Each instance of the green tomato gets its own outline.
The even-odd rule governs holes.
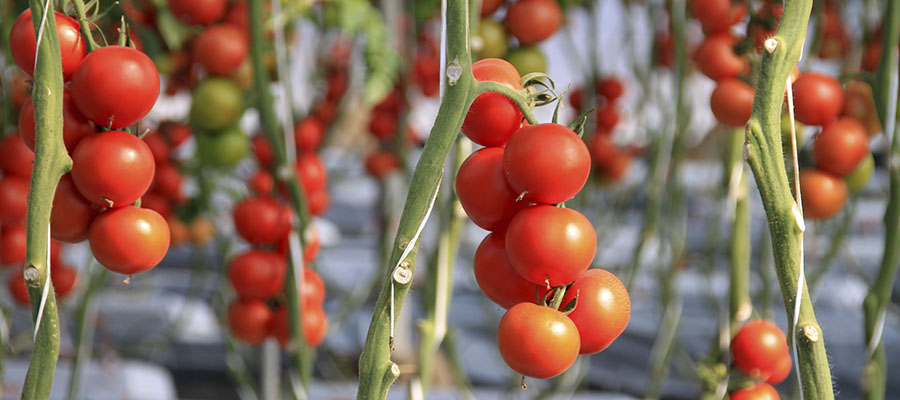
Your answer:
[[[506,31],[501,23],[492,19],[482,19],[479,26],[479,36],[482,41],[482,47],[477,53],[478,59],[491,58],[502,58],[507,54],[508,46],[508,40]]]
[[[218,78],[209,78],[200,83],[194,91],[191,105],[190,116],[191,125],[198,131],[219,131],[234,125],[238,122],[243,113],[242,93],[236,84],[230,80]]]
[[[546,72],[547,68],[547,61],[545,56],[541,50],[535,46],[524,46],[511,51],[505,59],[515,66],[519,73],[523,76],[530,73],[537,72]]]
[[[848,187],[848,190],[852,193],[856,193],[866,186],[870,180],[874,172],[874,159],[871,153],[870,153],[862,160],[854,171],[844,177]]]
[[[238,126],[234,126],[213,134],[205,133],[197,135],[197,156],[204,164],[216,167],[226,168],[230,168],[236,165],[242,159],[247,156],[250,144],[250,140],[247,134],[241,130]]]

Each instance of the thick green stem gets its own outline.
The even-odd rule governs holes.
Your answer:
[[[448,1],[446,10],[447,76],[444,77],[445,91],[435,122],[413,175],[391,256],[385,269],[391,271],[387,281],[376,303],[364,348],[359,361],[360,380],[358,399],[385,399],[390,386],[399,375],[399,367],[391,361],[393,315],[399,313],[407,294],[415,272],[419,227],[425,222],[442,177],[444,164],[450,149],[459,132],[468,109],[475,96],[475,80],[472,74],[469,44],[469,12],[475,10],[474,1]]]
[[[72,371],[69,382],[68,399],[73,400],[80,398],[82,377],[85,363],[91,359],[96,313],[93,302],[96,293],[109,274],[109,270],[90,261],[88,268],[90,279],[76,311],[76,329],[74,341],[76,347],[74,360],[72,362]]]
[[[803,231],[803,220],[801,212],[792,195],[784,163],[781,133],[781,115],[787,79],[791,70],[800,58],[807,30],[807,26],[813,0],[786,0],[782,18],[774,37],[766,41],[757,83],[752,114],[747,126],[747,158],[753,172],[763,203],[771,233],[777,273],[788,318],[788,326],[796,326],[796,336],[788,335],[797,352],[801,380],[805,399],[830,399],[834,397],[829,366],[824,344],[824,336],[817,322],[805,279],[799,279],[802,266],[801,246]],[[800,288],[801,293],[798,319],[794,321],[795,297]]]
[[[753,308],[750,296],[749,283],[751,252],[750,227],[750,210],[747,195],[747,175],[743,165],[743,135],[739,132],[732,132],[729,140],[728,159],[725,170],[729,178],[729,194],[728,199],[734,203],[730,210],[733,215],[729,255],[731,266],[729,292],[729,327],[731,332],[735,332],[751,315]]]
[[[81,0],[72,0],[77,18],[80,25],[82,36],[86,41],[87,45],[87,51],[90,52],[95,50],[100,47],[96,42],[91,32],[91,23],[86,15],[84,2]]]
[[[50,394],[59,352],[60,335],[55,295],[50,278],[49,257],[49,224],[52,201],[60,177],[71,169],[72,162],[65,149],[62,136],[62,106],[63,80],[57,32],[52,6],[45,11],[40,0],[31,0],[32,20],[37,37],[41,37],[37,50],[38,60],[35,66],[32,97],[34,108],[36,134],[34,166],[28,201],[26,267],[23,272],[27,286],[36,332],[33,352],[23,387],[22,399],[47,399]],[[43,32],[39,34],[44,14]],[[42,300],[46,291],[46,301]]]

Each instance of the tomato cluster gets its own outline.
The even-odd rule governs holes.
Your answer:
[[[732,398],[761,399],[779,399],[778,393],[768,384],[776,384],[781,382],[790,374],[792,362],[785,336],[782,330],[771,322],[763,320],[755,320],[746,323],[733,338],[731,344],[732,363],[738,369],[752,379],[763,381],[750,388],[739,390],[732,394]],[[758,397],[765,393],[772,397]]]
[[[402,167],[402,161],[396,154],[397,144],[396,139],[399,134],[403,135],[403,143],[418,143],[420,139],[414,130],[408,124],[404,129],[399,122],[401,114],[410,107],[401,88],[397,87],[383,99],[373,108],[367,131],[377,140],[379,146],[367,155],[364,161],[365,170],[374,178],[381,179]]]
[[[563,12],[558,2],[554,0],[514,0],[506,9],[503,25],[492,17],[504,4],[506,0],[487,0],[482,2],[480,11],[482,18],[479,27],[480,48],[477,54],[479,58],[504,58],[516,67],[523,76],[535,72],[547,72],[547,58],[537,45],[552,36],[564,22]],[[510,50],[508,35],[516,39],[518,46]]]
[[[596,124],[594,132],[589,142],[589,147],[594,167],[600,179],[611,182],[620,181],[625,175],[632,162],[632,154],[630,150],[622,148],[615,143],[612,138],[614,130],[620,121],[619,101],[625,90],[625,86],[621,79],[612,75],[598,80],[593,91],[598,103],[596,114]],[[575,110],[584,110],[584,88],[577,88],[569,95],[569,101]]]

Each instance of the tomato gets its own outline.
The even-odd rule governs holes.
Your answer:
[[[307,345],[312,347],[316,347],[320,345],[324,339],[327,331],[327,317],[324,311],[321,307],[306,307],[301,310],[302,323],[302,327]],[[290,336],[289,321],[286,307],[281,307],[275,311],[271,326],[271,334],[276,337],[282,347],[287,347],[291,340]]]
[[[463,133],[474,142],[488,147],[504,145],[515,131],[520,127],[523,116],[520,110],[512,100],[498,93],[483,93],[478,96],[471,105],[462,126]],[[516,90],[521,90],[521,77],[513,65],[506,61],[499,59],[485,59],[473,63],[473,74],[477,81],[494,81],[508,86]]]
[[[521,45],[530,45],[538,43],[553,35],[563,23],[563,14],[560,5],[554,0],[517,0],[507,9],[506,24],[509,33],[517,39]]]
[[[193,133],[189,125],[167,121],[163,121],[158,128],[159,133],[164,137],[172,148],[178,147],[181,144],[188,138],[193,135]]]
[[[28,148],[19,134],[13,133],[0,140],[0,170],[7,174],[16,175],[21,177],[30,179],[32,175],[34,153]]]
[[[800,172],[800,182],[802,197],[803,209],[805,217],[811,219],[826,219],[832,217],[842,210],[846,201],[848,194],[848,190],[847,185],[843,179],[830,173],[824,171],[812,169],[807,169]]]
[[[593,261],[596,250],[597,239],[595,230],[587,218],[575,210],[546,205],[535,205],[519,211],[510,221],[506,234],[506,247],[508,260],[514,269],[523,277],[533,283],[544,286],[560,286],[573,282],[589,268]]]
[[[185,197],[181,189],[184,181],[184,176],[180,173],[175,165],[169,162],[158,163],[156,173],[153,180],[152,190],[164,196],[168,199],[177,202],[185,201]]]
[[[308,208],[310,215],[317,216],[324,216],[330,207],[330,196],[326,189],[321,189],[307,194]]]
[[[12,225],[10,226],[5,226],[0,229],[0,265],[7,266],[23,263],[26,259],[26,228],[22,225]]]
[[[71,89],[73,98],[78,109],[83,115],[99,126],[117,129],[132,125],[148,114],[155,103],[160,92],[160,81],[158,72],[151,59],[141,52],[129,47],[119,46],[106,46],[93,51],[87,55],[78,67],[71,80]]]
[[[536,303],[539,288],[542,296],[547,290],[526,280],[517,273],[508,262],[505,245],[505,232],[495,232],[487,235],[482,241],[475,253],[473,264],[476,281],[479,287],[490,300],[504,308],[508,309],[519,303]]]
[[[848,190],[851,193],[857,193],[863,189],[868,183],[873,175],[875,166],[874,163],[874,158],[870,152],[859,164],[854,171],[849,174],[844,176],[844,179],[847,184]]]
[[[190,232],[186,224],[180,220],[174,217],[168,217],[167,222],[169,227],[171,239],[171,246],[179,245],[187,242],[190,236]]]
[[[123,12],[129,20],[142,25],[155,25],[157,16],[156,7],[150,0],[126,0],[120,3],[122,8]]]
[[[772,373],[767,380],[767,382],[773,384],[777,384],[785,380],[790,374],[792,367],[792,361],[790,353],[783,355],[776,365],[776,366],[772,371]]]
[[[152,183],[156,167],[149,147],[138,137],[123,131],[107,131],[83,139],[72,154],[73,165],[71,175],[80,193],[92,203],[105,207],[120,207],[133,203],[145,193]]]
[[[163,196],[154,192],[148,192],[143,195],[141,199],[141,207],[155,211],[164,218],[169,219],[173,214],[173,209],[169,200]]]
[[[614,104],[607,102],[604,107],[600,108],[596,111],[596,116],[598,129],[601,129],[608,132],[611,132],[619,122],[620,116]]]
[[[280,254],[255,250],[248,250],[232,258],[228,264],[228,278],[240,299],[254,299],[265,300],[281,292],[284,286],[284,280],[287,267],[285,260]]]
[[[203,217],[197,217],[192,220],[188,226],[189,233],[191,241],[195,246],[202,246],[207,244],[216,234],[216,226],[210,219]]]
[[[573,364],[578,355],[580,341],[577,328],[567,316],[557,310],[531,303],[519,303],[508,310],[501,320],[498,329],[498,346],[500,354],[508,366],[517,373],[534,378],[543,379],[551,378],[560,374]]]
[[[881,132],[882,129],[875,105],[871,86],[863,81],[859,80],[853,80],[848,82],[845,94],[845,102],[841,115],[855,118],[866,126],[868,136],[873,136]]]
[[[275,199],[267,197],[250,197],[237,204],[234,209],[234,223],[237,233],[248,242],[255,244],[276,244],[289,233],[291,226],[291,220],[285,218],[287,206],[278,203]]]
[[[536,72],[547,72],[547,61],[546,57],[539,47],[535,46],[522,46],[510,51],[506,58],[510,63],[514,65],[518,72],[523,75]]]
[[[584,94],[582,87],[576,87],[569,93],[569,103],[573,108],[575,110],[580,112],[582,109]]]
[[[226,129],[215,134],[205,134],[197,135],[197,156],[204,163],[213,167],[226,168],[232,168],[247,155],[250,144],[250,139],[239,127],[235,126]]]
[[[364,163],[365,168],[368,173],[377,179],[381,179],[390,173],[396,170],[400,167],[400,162],[393,152],[385,150],[376,150],[368,155],[365,160]]]
[[[732,78],[727,78],[720,81],[712,93],[710,101],[711,110],[718,121],[725,126],[736,127],[740,127],[745,125],[751,116],[755,89],[742,81]]]
[[[768,379],[779,366],[784,357],[789,355],[789,351],[784,333],[781,329],[770,321],[762,320],[753,320],[744,324],[731,341],[732,363],[743,372],[753,378]]]
[[[229,80],[220,78],[209,78],[202,81],[193,92],[190,114],[191,125],[196,129],[207,131],[213,131],[222,130],[238,123],[243,113],[243,103],[241,91],[235,83]]]
[[[95,124],[83,116],[78,110],[71,95],[70,90],[64,88],[63,103],[63,141],[68,152],[71,153],[79,142],[84,138],[96,133],[96,128]],[[34,108],[32,100],[29,98],[23,106],[20,112],[19,119],[19,131],[27,147],[33,151],[35,144],[35,131]]]
[[[275,184],[274,179],[270,173],[259,168],[248,180],[248,185],[253,193],[264,196],[272,194]]]
[[[729,396],[730,400],[779,400],[780,396],[774,387],[765,382],[761,382],[754,385],[754,386],[733,392]]]
[[[501,23],[492,19],[482,19],[479,24],[478,29],[478,37],[480,37],[482,43],[482,47],[477,53],[479,59],[492,58],[502,58],[506,55],[508,48],[508,39],[505,29]]]
[[[24,279],[23,272],[19,269],[9,274],[7,281],[7,287],[14,301],[19,304],[25,306],[30,304],[27,285]]]
[[[11,70],[7,70],[8,75],[4,79],[4,85],[6,85],[6,94],[14,106],[14,109],[20,109],[28,99],[31,99],[31,77],[19,68],[11,68]]]
[[[202,25],[210,23],[217,20],[222,17],[226,9],[226,0],[167,0],[168,7],[174,16],[184,22],[191,25]]]
[[[595,134],[590,142],[590,151],[595,167],[600,170],[604,170],[613,164],[617,155],[620,151],[609,135]]]
[[[325,190],[327,178],[327,171],[320,157],[315,152],[307,152],[300,155],[297,160],[295,166],[298,181],[303,188],[305,193],[310,194]]]
[[[734,47],[737,42],[737,38],[727,33],[721,33],[708,36],[697,48],[693,55],[693,60],[697,64],[698,68],[703,74],[716,81],[728,78],[736,78],[740,75],[748,72],[749,66],[749,62],[743,57],[735,53]]]
[[[324,138],[325,132],[325,127],[322,121],[316,117],[311,116],[297,123],[294,127],[294,134],[295,144],[298,152],[312,151],[316,149]]]
[[[169,247],[170,241],[170,234],[166,220],[155,211],[132,206],[125,206],[104,211],[95,218],[89,230],[88,237],[91,250],[97,260],[108,269],[114,272],[129,275],[146,271],[157,265],[164,257]]]
[[[227,10],[224,17],[225,22],[239,27],[247,35],[249,31],[249,13],[247,1],[240,0],[233,3]]]
[[[170,157],[171,151],[170,147],[165,138],[161,134],[154,132],[144,135],[142,139],[151,151],[154,160],[156,164],[168,163]]]
[[[51,279],[57,299],[63,299],[69,295],[76,286],[77,280],[77,271],[63,264],[55,264],[51,266]]]
[[[307,267],[303,269],[303,284],[300,289],[301,300],[301,304],[304,309],[311,308],[321,308],[325,299],[325,286],[323,281],[317,272],[310,268]]]
[[[463,208],[475,224],[489,231],[504,230],[510,219],[520,210],[529,204],[525,201],[516,201],[518,196],[509,185],[504,176],[503,163],[504,149],[500,147],[488,147],[480,150],[469,156],[460,167],[457,174],[455,186],[461,204]]]
[[[625,88],[624,83],[617,77],[610,76],[600,80],[596,85],[597,92],[607,99],[608,102],[615,102],[624,94]]]
[[[321,246],[321,239],[316,228],[312,225],[311,225],[306,228],[304,234],[305,244],[303,254],[304,262],[309,263],[313,262],[317,256]]]
[[[506,1],[504,0],[483,0],[481,2],[480,15],[483,17],[492,14],[499,9],[501,5]]]
[[[617,338],[623,333],[629,322],[631,308],[629,296],[627,290],[620,280],[613,274],[603,269],[590,269],[576,279],[573,285],[567,289],[562,304],[566,305],[578,295],[577,306],[568,316],[574,323],[578,329],[581,342],[580,349],[580,354],[591,354],[599,352],[605,349]]]
[[[62,243],[54,239],[50,239],[50,261],[51,265],[58,264],[62,263],[61,258]]]
[[[85,41],[80,34],[80,27],[77,21],[55,10],[54,15],[60,49],[60,53],[64,80],[68,80],[85,57],[86,53]],[[30,9],[27,9],[18,16],[13,24],[9,37],[9,50],[14,62],[29,75],[33,75],[36,49],[36,43],[35,30]]]
[[[746,6],[742,3],[729,0],[691,0],[689,4],[691,13],[696,17],[706,32],[713,33],[726,31],[733,25],[740,21],[744,16],[746,12]]]
[[[257,345],[262,344],[269,335],[269,328],[273,319],[273,313],[269,307],[262,300],[239,300],[232,303],[229,307],[227,313],[227,321],[229,329],[234,336],[242,341],[252,345]]]
[[[579,136],[564,126],[557,124],[541,124],[523,127],[514,133],[507,144],[503,157],[503,165],[507,181],[516,194],[524,193],[524,200],[545,204],[555,204],[564,202],[574,197],[584,186],[590,173],[590,154],[587,147]]]
[[[261,165],[266,166],[271,166],[274,161],[274,151],[266,138],[261,134],[256,134],[251,141],[251,148],[255,156]]]
[[[90,226],[99,211],[98,207],[83,197],[77,189],[70,173],[62,176],[57,186],[52,205],[50,219],[51,235],[54,239],[71,243],[80,242],[87,239]]]
[[[854,118],[842,117],[824,128],[815,140],[812,153],[816,164],[819,168],[837,175],[846,175],[854,171],[859,164],[868,154],[868,138],[866,128]]]
[[[213,76],[227,76],[234,73],[247,57],[249,49],[246,33],[238,27],[230,24],[219,24],[207,28],[196,37],[192,44],[192,58]]]
[[[0,180],[0,226],[8,226],[22,223],[26,218],[30,185],[29,181],[21,177],[14,175],[5,175]]]
[[[802,123],[809,125],[826,125],[838,117],[844,105],[844,92],[840,83],[835,78],[817,73],[808,72],[802,73],[793,85],[793,96],[795,111],[795,118]]]
[[[381,140],[390,140],[395,136],[397,128],[397,117],[390,113],[375,111],[371,115],[368,127],[370,133],[377,138]]]

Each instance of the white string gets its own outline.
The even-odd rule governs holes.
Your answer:
[[[280,112],[282,121],[284,140],[288,162],[293,164],[296,160],[296,146],[293,134],[293,117],[289,95],[290,95],[289,84],[290,74],[283,74],[282,72],[289,71],[289,61],[285,41],[284,32],[280,27],[283,22],[283,17],[281,8],[281,4],[279,0],[271,0],[273,19],[273,26],[275,46],[276,64],[276,71],[278,71],[279,83],[282,89],[278,104],[281,108]]]
[[[40,303],[37,315],[35,319],[35,326],[33,334],[33,340],[36,341],[49,293],[49,289],[51,281],[51,245],[50,226],[48,222],[47,237],[46,275]]]
[[[795,220],[801,232],[799,242],[800,259],[799,262],[799,274],[797,280],[797,289],[794,300],[794,305],[791,334],[793,344],[793,351],[795,360],[799,360],[799,352],[797,342],[797,329],[799,324],[799,320],[802,298],[803,289],[805,282],[805,260],[804,240],[805,224],[803,216],[802,199],[802,194],[800,188],[798,155],[794,111],[792,88],[792,77],[789,75],[786,82],[789,119],[790,119],[791,147],[792,151],[794,176],[795,192],[796,197],[793,209]],[[799,362],[795,362],[794,365],[799,386],[800,399],[803,400],[803,382],[800,376],[800,371]]]
[[[44,30],[48,14],[48,10],[50,7],[50,0],[46,0],[44,4],[42,17],[38,32],[36,39],[36,47],[34,63],[34,67],[36,67],[38,62],[40,45]]]

